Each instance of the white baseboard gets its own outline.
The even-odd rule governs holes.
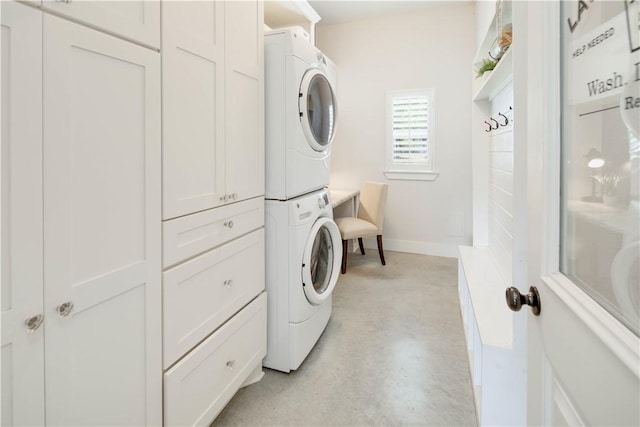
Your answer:
[[[408,240],[390,239],[383,238],[383,244],[384,250],[435,256],[454,258],[459,258],[458,247],[461,243],[451,243],[451,244],[431,242],[413,241]],[[377,243],[375,238],[365,238],[363,242],[366,249],[377,249]]]

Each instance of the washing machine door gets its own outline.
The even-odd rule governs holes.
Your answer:
[[[310,69],[304,74],[300,88],[299,99],[299,111],[302,128],[308,142],[313,149],[320,152],[327,150],[332,142],[335,131],[335,127],[337,116],[337,109],[334,90],[326,76],[321,70],[315,69]]]
[[[342,254],[341,236],[338,227],[332,219],[324,217],[319,219],[314,223],[305,246],[303,256],[302,279],[305,296],[311,304],[317,305],[323,303],[331,294],[337,282]]]

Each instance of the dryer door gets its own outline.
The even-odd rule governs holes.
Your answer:
[[[337,116],[337,110],[335,96],[333,89],[325,74],[321,70],[315,69],[310,69],[304,75],[301,83],[299,95],[299,111],[302,128],[308,142],[313,149],[320,152],[328,149],[333,139],[335,132],[335,127]]]
[[[341,236],[338,227],[332,219],[324,217],[317,219],[312,228],[304,250],[303,258],[302,279],[304,292],[309,302],[315,305],[323,303],[331,294],[337,282],[342,254]]]

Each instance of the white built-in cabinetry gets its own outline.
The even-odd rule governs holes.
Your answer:
[[[160,58],[157,52],[23,4],[2,2],[2,165],[3,201],[2,306],[2,424],[86,425],[90,424],[137,425],[161,423],[161,365],[160,82]]]
[[[240,387],[262,378],[261,361],[266,351],[266,296],[264,292],[263,2],[257,0],[238,2],[164,2],[161,33],[161,4],[155,1],[107,2],[2,2],[2,425],[208,425]]]
[[[249,1],[235,2],[170,2],[163,2],[162,20],[163,109],[163,219],[169,219],[262,195],[264,191],[264,165],[263,102],[262,2]]]
[[[163,320],[164,420],[167,425],[208,425],[242,385],[259,380],[262,376],[261,363],[266,351],[266,302],[264,270],[264,175],[263,1],[178,2],[164,2],[162,9],[163,133]]]
[[[514,351],[522,334],[515,333],[514,313],[509,310],[504,297],[505,289],[511,285],[513,272],[513,238],[516,227],[514,223],[514,143],[515,117],[513,105],[513,50],[518,48],[515,44],[506,51],[490,74],[474,80],[474,90],[472,103],[473,247],[459,247],[459,291],[461,311],[466,335],[470,370],[473,382],[478,425],[518,425],[526,423],[523,390],[523,359]],[[498,34],[495,15],[480,45],[473,65],[479,64],[483,58],[488,58]]]

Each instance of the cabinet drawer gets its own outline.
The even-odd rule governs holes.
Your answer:
[[[167,368],[228,319],[265,288],[264,255],[264,229],[260,229],[171,269],[163,273],[164,366]]]
[[[261,295],[171,369],[164,374],[164,417],[165,425],[209,425],[233,396],[255,367],[260,365],[262,359],[266,353],[266,294]]]
[[[260,197],[222,207],[217,208],[170,220],[163,223],[163,265],[165,269],[179,262],[204,252],[258,228],[264,225],[264,198]]]
[[[140,0],[136,1],[73,1],[45,0],[42,4],[43,8],[85,24],[96,27],[108,32],[145,45],[156,48],[160,48],[160,2]]]

